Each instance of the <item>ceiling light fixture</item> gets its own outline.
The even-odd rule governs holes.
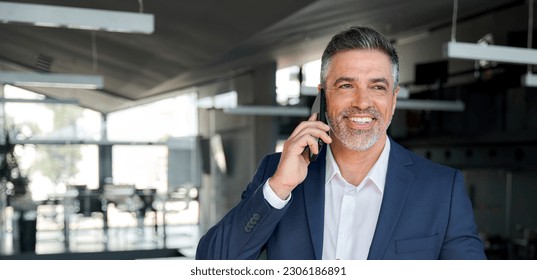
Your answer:
[[[524,75],[523,75],[521,80],[521,84],[524,86],[529,87],[537,87],[537,76],[536,74],[528,73]]]
[[[528,49],[532,48],[533,44],[533,32],[534,10],[534,0],[530,0],[528,4],[528,32],[527,47]],[[527,74],[522,76],[521,84],[524,86],[529,87],[537,87],[537,75],[533,74],[532,69],[532,65],[528,65],[527,68]]]
[[[100,30],[114,32],[137,33],[150,34],[154,32],[154,14],[139,13],[82,8],[66,7],[48,5],[16,3],[10,2],[0,2],[0,23],[15,23],[30,24],[38,26],[54,27],[91,30]]]
[[[56,104],[75,105],[79,105],[79,101],[75,99],[61,99],[63,100],[57,99],[46,98],[44,99],[33,99],[11,98],[0,98],[0,103],[27,103],[48,104]]]
[[[103,88],[103,77],[96,75],[59,74],[53,73],[43,73],[21,72],[0,71],[0,84],[10,84],[18,86],[47,87],[69,88],[90,89],[99,89]]]
[[[537,50],[535,49],[522,48],[502,46],[484,45],[469,43],[453,42],[449,42],[444,45],[444,57],[449,58],[475,60],[482,60],[518,64],[530,64],[537,65]]]
[[[454,5],[451,36],[451,41],[444,45],[443,54],[445,58],[464,59],[480,61],[488,61],[528,65],[528,72],[521,79],[521,85],[531,87],[537,87],[537,76],[532,73],[532,65],[537,65],[537,49],[532,49],[533,20],[534,0],[528,0],[529,11],[528,22],[528,33],[527,48],[503,46],[496,46],[481,42],[476,44],[456,42],[456,28],[458,4],[458,0],[454,0]]]

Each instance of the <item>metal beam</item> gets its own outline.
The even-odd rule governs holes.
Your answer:
[[[47,5],[14,3],[12,2],[0,2],[0,22],[7,23],[19,23],[40,26],[92,30],[100,30],[114,32],[137,33],[150,34],[154,32],[154,15],[150,14],[139,13],[82,8],[66,7]]]
[[[275,106],[246,106],[242,105],[234,108],[223,108],[224,113],[238,115],[274,116],[285,116],[308,117],[311,113],[309,107],[297,107]],[[422,110],[439,111],[462,112],[465,108],[465,103],[461,101],[433,100],[420,100],[398,99],[396,109],[399,110]]]
[[[11,144],[17,144],[46,145],[88,145],[111,146],[115,145],[138,146],[165,146],[168,144],[165,142],[155,142],[147,141],[149,142],[137,141],[110,141],[94,140],[72,139],[73,140],[65,139],[10,139]]]
[[[397,110],[419,110],[442,111],[461,112],[465,110],[465,103],[458,100],[454,101],[438,100],[422,100],[402,99],[398,99],[396,107]]]
[[[306,107],[296,107],[274,106],[240,106],[233,108],[224,108],[224,113],[232,114],[237,115],[245,115],[268,116],[291,116],[306,117],[310,115],[310,108]]]

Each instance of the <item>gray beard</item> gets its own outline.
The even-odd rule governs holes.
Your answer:
[[[384,124],[383,118],[379,112],[371,107],[365,110],[361,110],[351,107],[341,113],[337,116],[336,121],[329,117],[327,119],[334,135],[347,149],[358,151],[365,151],[371,148],[375,144],[376,144],[385,131],[383,130]],[[370,130],[357,130],[349,128],[343,121],[347,116],[355,113],[366,113],[372,115],[376,120],[375,124]]]

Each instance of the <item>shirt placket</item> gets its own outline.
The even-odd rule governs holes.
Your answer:
[[[354,237],[351,218],[352,219],[355,212],[356,202],[355,204],[356,191],[353,187],[349,188],[347,185],[342,201],[338,229],[337,245],[336,254],[336,259],[351,259],[352,257],[353,239]]]

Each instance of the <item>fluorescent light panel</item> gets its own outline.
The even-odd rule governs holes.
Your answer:
[[[482,45],[470,43],[448,42],[444,47],[444,57],[449,58],[475,60],[481,60],[519,64],[537,65],[537,50],[535,49],[522,48],[502,46]]]
[[[68,88],[97,89],[103,88],[103,77],[96,75],[85,75],[67,74],[45,73],[14,72],[5,71],[0,71],[0,84],[12,84],[18,86],[48,87]]]
[[[0,98],[0,103],[28,103],[49,104],[63,104],[78,105],[80,101],[73,99],[68,99],[62,100],[46,98],[47,99],[24,99],[4,98]]]
[[[94,9],[53,6],[49,5],[28,4],[5,2],[0,2],[0,22],[7,23],[20,23],[51,27],[63,27],[76,29],[97,30],[102,30],[114,32],[137,33],[150,34],[154,32],[154,15],[150,14],[137,13],[117,11],[110,11]]]

